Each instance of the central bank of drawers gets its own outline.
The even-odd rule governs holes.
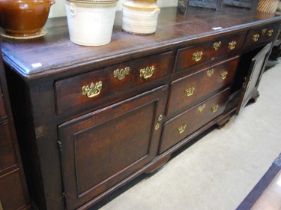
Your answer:
[[[242,48],[245,37],[245,32],[227,37],[219,38],[209,42],[185,48],[178,50],[176,64],[176,72],[184,72],[185,75],[180,78],[176,75],[175,80],[171,82],[169,97],[167,105],[166,114],[168,120],[164,123],[159,151],[160,154],[168,150],[189,136],[209,122],[216,118],[224,112],[231,90],[231,86],[235,78],[237,69],[239,62],[239,56],[236,56]],[[216,61],[215,65],[214,63],[209,61]]]

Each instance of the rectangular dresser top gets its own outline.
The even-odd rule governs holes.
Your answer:
[[[20,74],[24,77],[31,79],[32,78],[44,77],[64,72],[70,69],[78,68],[90,64],[91,68],[104,66],[106,64],[113,64],[118,57],[122,62],[122,59],[132,58],[136,57],[160,50],[170,49],[177,46],[182,46],[197,39],[219,34],[227,33],[257,26],[264,24],[281,21],[281,17],[277,17],[258,15],[253,12],[247,10],[232,8],[226,8],[222,11],[218,11],[195,8],[190,8],[187,15],[183,15],[177,14],[177,8],[162,8],[160,14],[158,28],[156,34],[143,36],[130,34],[122,31],[121,26],[121,13],[117,14],[111,43],[107,45],[99,47],[85,47],[74,44],[69,40],[66,18],[55,18],[48,21],[46,28],[48,33],[42,38],[31,40],[13,40],[3,39],[2,49],[4,60],[16,70]],[[215,31],[216,27],[221,27]]]

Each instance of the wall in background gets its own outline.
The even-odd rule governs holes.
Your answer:
[[[54,17],[65,16],[65,11],[64,4],[65,0],[56,0],[56,1],[55,5],[52,6],[50,14],[50,18]],[[178,0],[158,0],[158,5],[162,7],[168,7],[177,6]],[[118,9],[121,9],[121,6],[124,1],[125,0],[119,0],[118,7]]]

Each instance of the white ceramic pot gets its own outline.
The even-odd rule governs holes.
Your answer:
[[[131,33],[140,34],[150,34],[155,33],[157,29],[158,19],[158,18],[160,11],[159,7],[154,3],[137,3],[130,1],[128,1],[123,4],[123,9],[122,28],[123,30]]]
[[[68,25],[70,37],[71,41],[79,45],[90,46],[99,46],[107,44],[111,42],[112,33],[114,22],[116,10],[116,1],[99,2],[97,1],[88,1],[87,3],[80,1],[76,1],[66,1],[66,9]]]

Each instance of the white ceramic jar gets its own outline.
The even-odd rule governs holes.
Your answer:
[[[71,41],[79,45],[90,46],[99,46],[107,44],[111,42],[112,33],[115,17],[117,0],[66,0],[66,9],[68,25],[70,37]]]
[[[123,9],[122,28],[123,30],[131,33],[140,34],[151,34],[156,32],[157,28],[158,21],[158,17],[160,12],[160,8],[158,7],[156,3],[149,2],[143,1],[137,1],[127,0],[123,5]]]

